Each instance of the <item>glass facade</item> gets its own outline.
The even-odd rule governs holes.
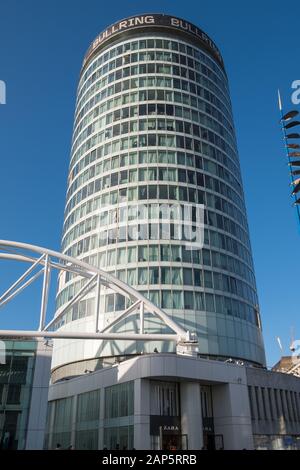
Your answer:
[[[45,439],[45,449],[55,449],[59,444],[62,449],[67,449],[71,446],[77,450],[88,450],[99,449],[99,440],[104,448],[115,450],[116,449],[124,450],[133,448],[134,430],[133,431],[134,399],[134,381],[123,383],[55,400],[49,402],[47,422],[47,429]],[[103,406],[101,408],[101,398]]]
[[[6,353],[6,364],[0,364],[0,449],[17,449],[21,450],[25,449],[27,428],[29,413],[35,363],[36,343],[31,341],[5,341]]]
[[[133,415],[133,382],[128,382],[126,383],[112,386],[105,389],[105,419],[110,420],[116,418],[120,418],[125,416],[129,416]]]
[[[50,449],[57,448],[58,444],[64,449],[68,449],[71,445],[78,450],[87,450],[98,449],[100,409],[100,389],[52,401],[50,401],[48,406],[47,427],[45,438],[45,448]]]
[[[60,444],[63,448],[67,448],[70,444],[71,440],[71,435],[72,413],[73,397],[68,398],[64,398],[56,401],[55,406],[54,414],[53,431],[53,440],[55,445]]]
[[[134,382],[132,381],[105,388],[104,437],[104,447],[114,450],[118,449],[122,450],[133,449],[134,433],[133,421],[134,409]]]
[[[216,361],[207,362],[206,378],[190,380],[185,377],[185,373],[188,368],[186,361],[195,362],[195,360],[178,357],[176,361],[182,373],[174,371],[174,378],[167,380],[162,376],[165,370],[170,370],[166,364],[163,368],[150,367],[153,375],[146,378],[136,378],[150,368],[144,363],[154,361],[155,355],[150,358],[137,358],[128,369],[121,366],[76,379],[76,387],[72,386],[72,379],[54,385],[50,397],[45,444],[46,449],[56,448],[58,443],[63,450],[72,447],[77,450],[84,449],[131,450],[129,449],[178,450],[193,449],[193,436],[203,434],[203,443],[200,448],[211,450],[225,449],[227,439],[233,435],[232,427],[236,428],[236,422],[240,422],[236,436],[249,436],[250,441],[249,448],[252,448],[252,435],[254,439],[254,449],[299,449],[300,440],[297,426],[300,421],[300,397],[298,379],[290,375],[270,373],[261,368],[251,367],[246,368],[248,393],[245,384],[240,384],[240,391],[228,392],[228,385],[232,379],[232,372],[226,364],[220,368]],[[219,424],[223,419],[224,409],[231,409],[228,416],[232,418],[233,425]],[[117,379],[116,370],[118,371],[118,379],[122,381],[122,368],[125,373],[130,373],[132,380],[112,385]],[[171,367],[174,367],[173,358],[169,354],[165,357]],[[238,411],[235,406],[236,398],[240,393],[243,398],[238,405]],[[186,397],[187,387],[194,392]],[[244,449],[243,444],[239,443],[236,448]],[[246,417],[247,427],[243,425]],[[223,383],[220,388],[220,376]]]
[[[98,427],[100,411],[100,390],[96,390],[78,395],[77,402],[76,430],[75,449],[98,449]]]
[[[259,363],[265,363],[254,272],[240,169],[226,72],[215,56],[188,36],[180,35],[170,29],[159,32],[148,27],[146,32],[127,31],[126,38],[121,34],[111,43],[103,44],[84,65],[78,86],[61,251],[106,270],[134,287],[163,309],[186,329],[198,333],[200,353],[209,356],[236,357]],[[160,209],[162,204],[168,207],[204,204],[204,248],[190,250],[175,234],[179,224],[175,216],[170,219],[166,235]],[[91,294],[57,321],[56,328],[72,328],[75,321],[88,324],[94,314],[94,298]],[[126,298],[102,288],[100,301],[101,321],[103,326],[128,305]],[[63,273],[58,281],[57,314],[83,285],[77,276]],[[97,355],[132,353],[146,347],[116,341],[97,348]],[[146,330],[150,332],[166,332],[159,321],[146,315]],[[131,317],[117,331],[133,331],[135,319]],[[174,345],[160,344],[160,350],[173,351]]]
[[[175,382],[170,382],[152,381],[151,384],[151,415],[162,416],[180,416],[179,391],[179,384]]]

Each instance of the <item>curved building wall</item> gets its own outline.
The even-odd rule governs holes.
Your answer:
[[[101,34],[88,51],[80,77],[77,95],[62,244],[63,253],[76,257],[107,270],[137,289],[162,308],[185,328],[198,333],[200,353],[204,355],[240,358],[263,364],[265,360],[248,227],[227,78],[218,50],[205,34],[182,20],[164,16],[164,22],[170,21],[171,27],[149,22],[125,29],[126,19]],[[128,342],[70,341],[58,340],[54,346],[53,366],[99,356],[131,354],[137,351],[153,350],[155,346]],[[191,250],[183,240],[176,237],[176,217],[170,216],[168,234],[164,233],[160,206],[170,207],[175,205],[205,205],[203,247]],[[94,293],[57,321],[57,328],[91,331],[94,325]],[[100,329],[126,306],[125,298],[102,288],[100,306]],[[57,299],[57,314],[81,287],[79,279],[63,274],[59,280]],[[154,317],[146,316],[146,331],[165,332],[165,328]],[[133,316],[118,327],[117,331],[132,331],[137,319]],[[158,350],[173,351],[174,344],[161,343]],[[181,21],[179,30],[175,28],[176,21]],[[157,15],[147,15],[155,20]]]

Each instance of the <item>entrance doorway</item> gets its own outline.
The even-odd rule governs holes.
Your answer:
[[[161,435],[161,450],[175,451],[178,450],[186,450],[188,449],[187,440],[187,435],[170,433],[166,433],[162,432]]]
[[[203,437],[204,443],[204,449],[209,450],[223,450],[224,448],[223,435],[219,434],[209,433],[205,433],[205,431]]]

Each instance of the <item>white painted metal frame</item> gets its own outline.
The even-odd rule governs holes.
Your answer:
[[[163,340],[177,342],[179,353],[191,355],[196,353],[198,342],[196,336],[185,330],[180,326],[162,310],[145,297],[138,291],[109,273],[79,260],[52,250],[28,244],[4,240],[0,240],[0,259],[7,260],[13,260],[31,263],[30,267],[0,296],[0,308],[4,306],[39,277],[43,274],[43,284],[41,298],[41,304],[39,320],[39,326],[37,331],[11,330],[0,330],[0,337],[39,337],[61,339],[85,339],[116,340],[159,341]],[[79,291],[57,315],[46,325],[46,318],[52,269],[74,273],[87,280],[85,284]],[[92,289],[96,289],[95,310],[95,332],[86,332],[50,331],[56,321],[73,306],[87,295]],[[100,331],[98,329],[100,310],[100,296],[101,286],[105,286],[130,299],[133,303]],[[139,330],[135,333],[108,333],[110,329],[127,316],[135,311],[139,311]],[[161,319],[163,323],[172,330],[173,334],[145,334],[145,312],[149,312]],[[38,267],[42,267],[37,273],[33,274]]]
[[[299,355],[295,360],[294,364],[285,372],[288,374],[295,375],[300,377],[300,362]]]

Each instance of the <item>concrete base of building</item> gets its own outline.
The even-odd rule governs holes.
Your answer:
[[[239,449],[272,448],[272,441],[275,447],[296,448],[300,442],[300,379],[296,377],[240,365],[198,358],[190,358],[172,354],[151,354],[135,357],[109,367],[51,385],[49,392],[50,408],[46,448],[54,448],[60,438],[65,446],[71,445],[75,448],[142,449],[187,449],[191,450],[212,449]],[[85,398],[87,405],[85,412],[80,404]],[[63,421],[61,415],[66,409],[70,410]]]

